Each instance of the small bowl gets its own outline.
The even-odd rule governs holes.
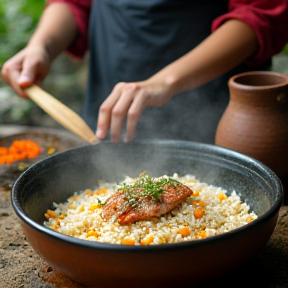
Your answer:
[[[7,179],[13,178],[15,180],[22,172],[35,163],[48,157],[49,154],[61,152],[65,150],[74,148],[88,144],[83,140],[73,134],[72,133],[56,129],[46,128],[35,128],[27,127],[25,131],[25,126],[22,127],[24,128],[14,127],[15,129],[10,128],[13,132],[13,130],[22,129],[21,133],[14,134],[6,136],[0,138],[0,147],[9,147],[14,141],[19,140],[30,140],[36,142],[41,149],[41,153],[35,158],[16,161],[10,164],[0,165],[0,178]]]
[[[93,287],[166,287],[186,285],[192,286],[223,275],[235,269],[246,261],[266,245],[275,228],[283,198],[283,189],[280,181],[273,171],[259,161],[233,151],[212,145],[181,141],[155,140],[146,141],[142,140],[126,144],[105,142],[81,147],[62,152],[38,162],[24,172],[15,182],[12,189],[12,203],[24,231],[30,244],[37,253],[56,270],[74,281]],[[52,231],[43,225],[45,212],[52,207],[53,202],[65,202],[74,192],[97,186],[98,180],[105,180],[109,182],[119,182],[126,176],[136,177],[143,171],[154,177],[164,175],[171,175],[175,172],[180,175],[193,174],[202,182],[221,187],[230,193],[234,190],[241,193],[241,200],[247,203],[259,217],[246,225],[226,233],[204,239],[181,243],[144,246],[131,246],[101,243],[77,239]]]

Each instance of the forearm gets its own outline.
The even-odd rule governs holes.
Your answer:
[[[232,19],[226,22],[221,26],[204,41],[191,51],[179,59],[169,65],[151,78],[163,81],[170,86],[173,94],[183,92],[194,88],[206,83],[228,71],[235,67],[251,56],[257,51],[258,45],[256,35],[248,25],[241,21]]]
[[[51,60],[55,58],[64,50],[70,45],[77,35],[77,27],[75,21],[71,12],[69,8],[66,4],[62,3],[53,3],[48,6],[44,11],[42,15],[36,30],[28,43],[28,47],[32,46],[45,48],[48,52]]]

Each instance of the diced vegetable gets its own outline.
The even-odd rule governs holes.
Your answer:
[[[207,237],[207,235],[205,230],[202,230],[198,232],[197,235],[198,237],[203,239]]]
[[[201,219],[204,215],[204,210],[202,209],[195,209],[194,213],[194,217],[197,219]]]
[[[93,211],[93,210],[101,208],[102,207],[98,204],[94,203],[90,205],[89,210]]]
[[[102,188],[100,189],[95,191],[95,194],[98,195],[106,195],[108,191],[108,189],[106,188]]]
[[[223,193],[219,193],[218,196],[218,198],[220,202],[228,198],[228,196],[227,195]]]
[[[41,152],[41,150],[37,143],[33,141],[29,140],[14,140],[10,147],[0,147],[0,165],[6,164],[10,164],[16,161],[20,161],[22,160],[36,158]]]
[[[133,239],[122,239],[121,242],[121,244],[126,245],[131,245],[131,246],[135,245],[135,240]]]
[[[179,234],[181,234],[182,237],[186,237],[190,235],[191,233],[189,228],[188,227],[184,227],[177,230],[178,235]]]
[[[86,235],[87,239],[89,237],[96,237],[96,238],[100,235],[93,229],[88,229],[87,232],[87,237]]]
[[[154,237],[152,236],[150,236],[144,240],[140,241],[140,245],[144,245],[142,246],[147,245],[148,245],[152,243],[153,243],[154,239]]]
[[[249,223],[254,220],[254,216],[253,218],[250,214],[246,219],[246,222]]]
[[[45,212],[45,216],[47,219],[52,218],[56,218],[56,215],[54,211],[48,209],[46,213]]]
[[[198,197],[200,194],[200,190],[196,190],[195,192],[194,190],[192,196],[194,197]]]

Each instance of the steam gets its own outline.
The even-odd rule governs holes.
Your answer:
[[[174,96],[169,103],[162,107],[149,107],[144,110],[137,127],[136,135],[135,139],[164,139],[185,140],[205,143],[214,144],[217,126],[224,111],[228,104],[229,99],[228,86],[226,90],[223,91],[222,86],[216,81],[200,87],[189,92],[180,94]]]

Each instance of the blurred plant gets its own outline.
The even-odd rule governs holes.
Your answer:
[[[25,47],[36,26],[45,4],[45,0],[0,0],[0,68],[4,62],[20,50]],[[30,112],[32,107],[31,102],[23,99],[15,95],[14,91],[9,87],[0,79],[0,123],[18,122],[23,122],[27,121],[27,116]]]
[[[35,28],[45,4],[45,0],[1,0],[0,4],[0,66],[9,58],[21,49],[26,45],[28,40]]]
[[[288,55],[288,44],[286,44],[286,45],[282,51],[281,53],[284,54]]]
[[[10,87],[6,86],[7,87],[2,87],[0,90],[0,124],[5,123],[22,123],[26,124],[27,120],[28,122],[27,116],[31,111],[32,107],[31,102],[21,98],[15,95],[15,94]]]

